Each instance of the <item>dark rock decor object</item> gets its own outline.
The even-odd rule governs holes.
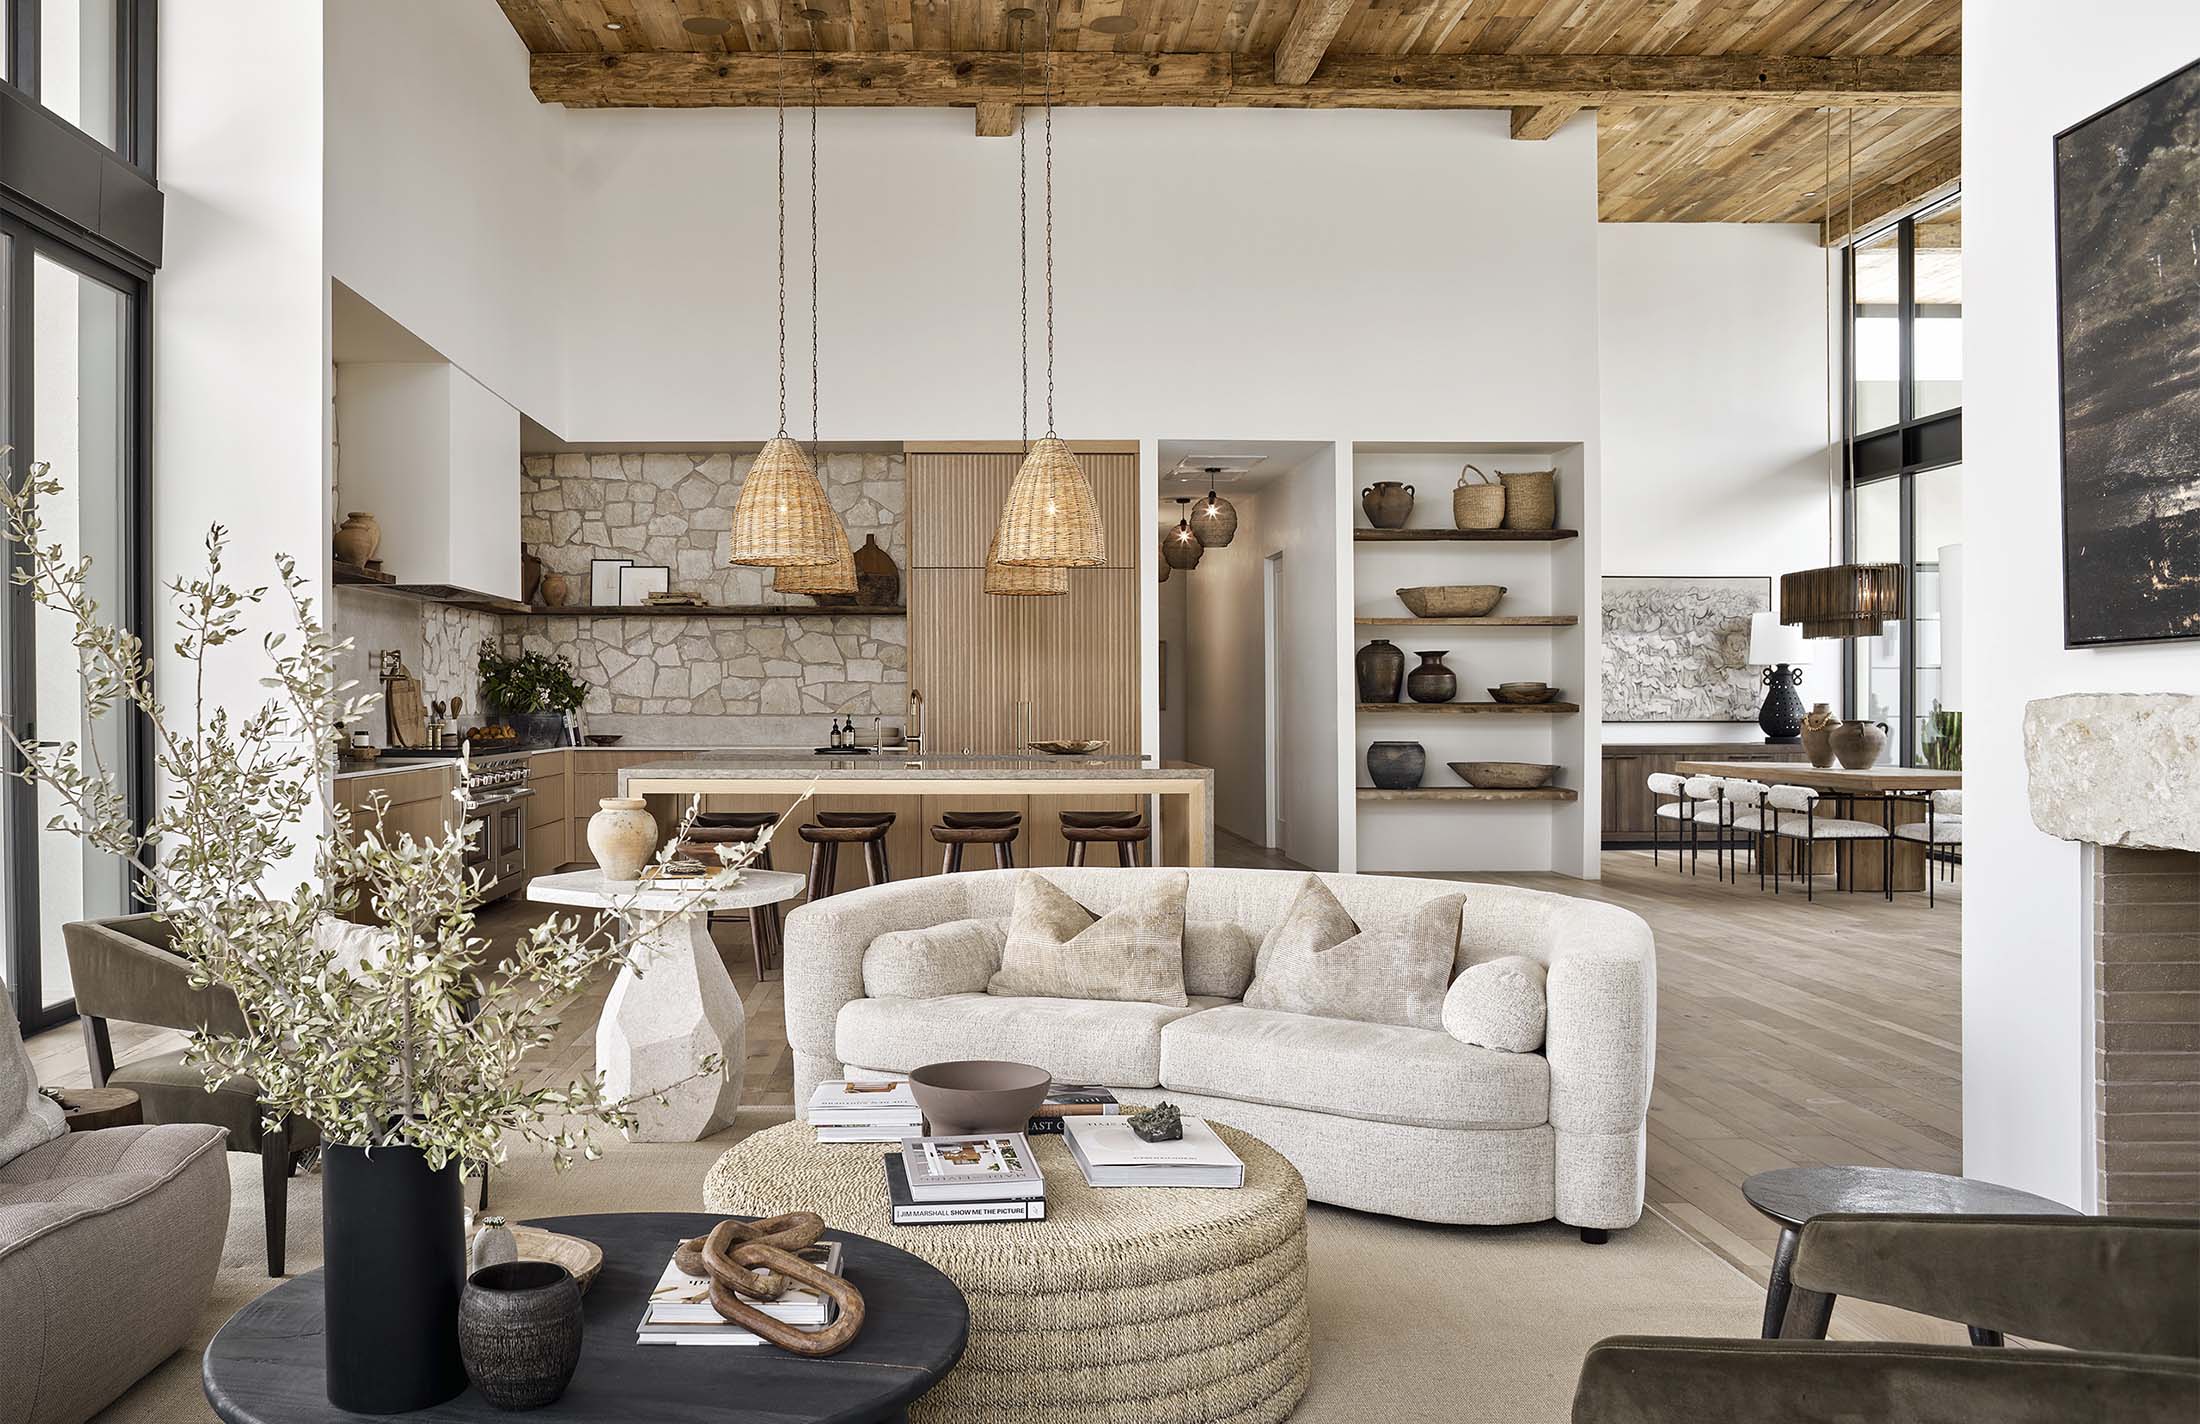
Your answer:
[[[469,1279],[459,1306],[458,1337],[467,1375],[484,1398],[502,1410],[529,1410],[555,1402],[569,1385],[580,1355],[583,1331],[581,1291],[569,1270],[548,1261],[514,1260],[480,1268]]]
[[[327,1145],[322,1156],[326,1390],[332,1405],[361,1415],[405,1413],[439,1404],[465,1390],[467,1376],[458,1341],[457,1315],[466,1277],[462,1186],[456,1161],[434,1170],[418,1147]]]
[[[1458,681],[1455,673],[1444,664],[1445,650],[1418,650],[1416,654],[1422,661],[1406,678],[1407,693],[1414,701],[1424,703],[1440,703],[1452,701],[1457,695]]]
[[[1025,1064],[996,1060],[966,1060],[927,1064],[909,1074],[913,1095],[930,1127],[930,1135],[949,1136],[1021,1131],[1044,1098],[1053,1078],[1047,1070]]]
[[[1153,1107],[1130,1115],[1126,1120],[1133,1133],[1142,1140],[1151,1143],[1182,1140],[1183,1128],[1180,1110],[1174,1104],[1164,1101]]]
[[[1355,666],[1358,700],[1363,703],[1389,703],[1399,701],[1404,669],[1404,653],[1386,639],[1374,639],[1360,649],[1355,658]]]
[[[1376,741],[1369,746],[1366,759],[1370,779],[1375,788],[1387,790],[1407,790],[1419,787],[1426,770],[1426,753],[1422,743],[1407,741]]]
[[[1378,481],[1364,488],[1361,495],[1363,511],[1372,527],[1378,529],[1399,529],[1405,527],[1415,501],[1414,485],[1393,481]]]

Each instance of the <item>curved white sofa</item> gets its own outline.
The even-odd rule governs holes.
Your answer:
[[[1653,1068],[1655,975],[1652,935],[1640,916],[1601,903],[1528,889],[1365,875],[1320,875],[1360,925],[1385,924],[1438,895],[1466,895],[1453,974],[1492,958],[1522,954],[1546,965],[1547,1025],[1543,1050],[1515,1055],[1469,1045],[1443,1032],[1252,1009],[1239,1004],[1260,942],[1285,913],[1305,873],[1263,870],[1064,867],[939,875],[847,892],[796,910],[786,921],[784,996],[799,1112],[817,1083],[849,1072],[903,1073],[932,1061],[992,1056],[1039,1064],[1063,1080],[1104,1082],[1126,1098],[1158,1099],[1255,1133],[1299,1168],[1315,1201],[1437,1223],[1498,1224],[1556,1219],[1592,1231],[1631,1227],[1643,1208],[1644,1127]],[[1006,926],[1017,876],[1041,873],[1097,914],[1144,893],[1158,877],[1186,872],[1186,1006],[995,996],[973,991],[967,961],[930,980],[903,940],[880,947],[900,961],[871,964],[872,980],[938,992],[867,995],[866,962],[879,936],[971,919]]]

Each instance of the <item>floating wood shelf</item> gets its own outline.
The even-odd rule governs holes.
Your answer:
[[[1535,704],[1514,704],[1491,702],[1460,702],[1424,703],[1408,701],[1395,703],[1358,703],[1360,713],[1377,713],[1517,715],[1562,715],[1578,713],[1581,709],[1577,704],[1558,702]]]
[[[684,617],[719,618],[863,616],[907,617],[907,607],[902,605],[825,607],[811,605],[589,605],[555,607],[529,606],[515,610],[532,616],[557,617]]]
[[[1364,787],[1357,788],[1357,797],[1363,801],[1392,802],[1428,801],[1433,802],[1572,802],[1578,800],[1578,793],[1574,788],[1550,787],[1519,789],[1459,787],[1427,787],[1399,790]]]
[[[528,605],[516,600],[449,584],[409,584],[393,583],[387,586],[389,592],[473,611],[504,614],[528,611]]]
[[[1415,626],[1438,627],[1569,627],[1578,625],[1579,619],[1574,615],[1542,615],[1490,616],[1472,617],[1359,617],[1354,620],[1357,625],[1398,627]]]
[[[1383,529],[1354,528],[1353,537],[1356,542],[1405,542],[1428,541],[1451,542],[1556,542],[1578,538],[1578,531],[1570,529],[1528,530],[1503,529],[1467,530],[1431,528]]]
[[[339,585],[388,586],[396,583],[394,576],[382,571],[374,570],[340,560],[332,559],[332,583]]]

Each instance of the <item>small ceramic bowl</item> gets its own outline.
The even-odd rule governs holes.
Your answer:
[[[1497,685],[1487,690],[1497,702],[1516,705],[1531,705],[1547,703],[1556,700],[1560,689],[1539,683]]]
[[[1052,1079],[1047,1070],[1025,1064],[996,1060],[962,1060],[925,1065],[908,1074],[914,1096],[928,1123],[931,1136],[950,1136],[1022,1131],[1033,1112],[1044,1099]]]
[[[1031,749],[1054,755],[1066,756],[1087,755],[1097,752],[1108,745],[1106,739],[1036,740],[1027,744]]]

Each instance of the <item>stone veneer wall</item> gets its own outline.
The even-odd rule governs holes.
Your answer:
[[[591,728],[671,740],[700,736],[716,741],[797,741],[811,729],[764,721],[780,717],[819,719],[841,712],[899,719],[906,704],[907,619],[870,616],[707,618],[671,614],[643,617],[508,615],[502,620],[505,646],[563,654],[594,688],[585,710]],[[772,592],[770,569],[729,566],[726,558],[732,506],[752,455],[625,453],[526,456],[522,472],[522,538],[548,571],[567,575],[574,605],[588,602],[591,559],[622,558],[670,568],[673,589],[698,591],[712,605],[783,604],[810,609],[812,599]],[[907,576],[903,458],[898,454],[828,452],[819,471],[854,546],[873,534]]]
[[[353,645],[337,657],[338,680],[354,682],[362,692],[379,692],[379,669],[372,655],[380,650],[397,649],[423,685],[423,697],[430,701],[460,696],[464,702],[463,721],[477,723],[484,712],[477,671],[477,653],[482,641],[499,639],[502,631],[498,617],[356,586],[342,586],[332,590],[333,629]],[[379,709],[367,722],[376,745],[383,743],[386,718]]]

